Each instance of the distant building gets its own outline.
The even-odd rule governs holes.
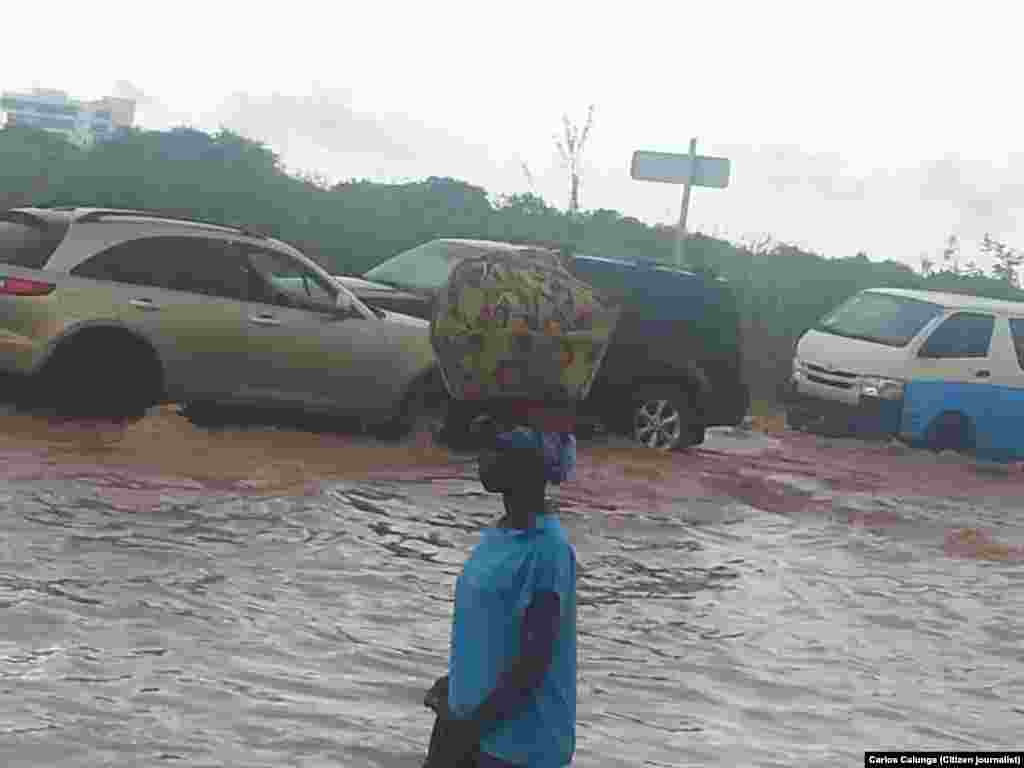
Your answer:
[[[45,89],[34,89],[28,92],[4,92],[0,98],[0,111],[6,115],[5,126],[23,125],[60,133],[79,145],[87,146],[114,135],[120,130],[131,126],[134,120],[135,104],[133,100],[114,97],[107,97],[94,102],[71,100],[64,91]]]

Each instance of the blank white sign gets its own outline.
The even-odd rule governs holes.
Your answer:
[[[690,182],[690,155],[684,154],[644,151],[637,151],[633,154],[631,166],[631,178],[639,180],[678,184],[684,184]],[[730,174],[730,161],[724,158],[696,155],[696,166],[692,182],[696,186],[723,188],[728,186]]]

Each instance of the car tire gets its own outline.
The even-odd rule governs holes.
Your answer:
[[[179,409],[179,413],[195,427],[202,429],[213,429],[225,427],[230,422],[227,413],[227,409],[212,402],[202,401],[190,401],[183,404]]]
[[[159,365],[152,353],[142,342],[115,337],[107,334],[97,334],[88,338],[76,339],[57,349],[38,374],[26,401],[29,407],[41,406],[53,410],[60,416],[77,418],[136,419],[143,417],[148,409],[161,399],[162,384]]]
[[[695,426],[691,429],[690,436],[690,447],[701,445],[706,441],[706,431],[705,427]]]
[[[691,400],[680,394],[673,393],[646,399],[635,404],[633,411],[632,437],[634,441],[651,448],[664,451],[670,451],[692,447],[703,441],[704,430],[696,424],[696,412]]]
[[[971,451],[974,447],[971,437],[970,421],[962,414],[957,412],[946,412],[939,415],[929,426],[926,437],[926,443],[931,450],[938,452],[948,450],[962,453]]]
[[[482,443],[479,427],[482,420],[479,408],[467,406],[464,402],[451,401],[447,410],[441,427],[437,436],[437,441],[448,448],[455,451],[473,451],[479,449]]]

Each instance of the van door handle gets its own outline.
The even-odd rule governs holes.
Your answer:
[[[991,371],[983,369],[976,371],[975,375],[979,378],[989,378],[991,375]]]
[[[257,325],[268,326],[281,326],[281,321],[277,319],[272,315],[268,314],[260,314],[249,318],[250,322]]]
[[[145,298],[137,298],[129,300],[130,305],[143,310],[150,311],[158,311],[161,307],[153,303],[151,299]]]

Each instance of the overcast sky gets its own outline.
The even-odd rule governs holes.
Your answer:
[[[635,148],[685,152],[691,135],[699,138],[699,153],[730,157],[733,164],[730,189],[696,189],[689,217],[692,227],[737,241],[769,234],[834,257],[866,250],[872,258],[894,258],[917,266],[924,251],[935,257],[950,232],[962,237],[968,261],[985,231],[1024,248],[1024,152],[1019,114],[1020,31],[1024,13],[1012,2],[758,2],[723,0],[705,3],[479,2],[274,3],[272,12],[253,2],[178,2],[143,11],[138,3],[109,0],[101,5],[59,3],[59,22],[40,27],[44,34],[6,34],[0,52],[0,88],[60,87],[79,99],[130,93],[139,98],[138,121],[146,129],[188,124],[211,131],[224,124],[278,149],[288,167],[336,179],[408,180],[434,175],[460,177],[497,195],[532,190],[565,208],[568,188],[553,143],[564,112],[581,122],[590,103],[596,104],[595,123],[586,154],[581,206],[611,208],[650,222],[677,219],[680,188],[629,179],[630,156]]]

